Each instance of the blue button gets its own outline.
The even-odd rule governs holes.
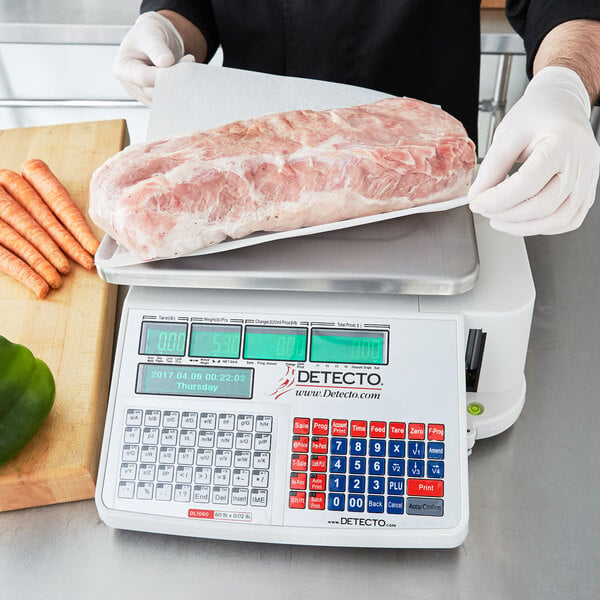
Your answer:
[[[387,490],[389,495],[404,495],[404,479],[402,478],[389,477],[387,483]]]
[[[336,492],[344,492],[346,484],[346,477],[342,475],[329,475],[329,490]]]
[[[340,455],[345,455],[347,452],[347,438],[335,438],[335,437],[331,439],[331,454]]]
[[[335,511],[343,511],[345,506],[345,498],[344,494],[330,493],[328,496],[328,509]]]
[[[347,458],[344,456],[332,456],[330,460],[330,472],[335,473],[345,473],[347,469]]]
[[[408,443],[408,447],[407,454],[408,458],[416,459],[425,458],[425,442],[411,441]]]
[[[385,490],[385,477],[368,477],[368,494],[383,494]]]
[[[394,476],[402,477],[405,473],[405,459],[388,459],[388,474]]]
[[[365,474],[366,470],[366,458],[360,457],[351,457],[349,463],[349,472],[353,474]]]
[[[404,514],[404,498],[400,497],[388,497],[387,504],[387,512],[390,514]]]
[[[369,458],[369,475],[385,475],[385,459],[379,459]]]
[[[444,460],[444,442],[428,442],[427,457],[430,459]]]
[[[372,513],[384,513],[384,496],[367,496],[367,512]]]
[[[350,442],[350,454],[352,455],[365,456],[367,449],[367,440],[361,439],[352,438]]]
[[[349,494],[348,499],[348,510],[352,512],[364,512],[365,504],[365,499],[363,495],[359,495]]]
[[[423,460],[409,460],[407,467],[407,475],[410,477],[424,477],[424,468],[425,468]]]
[[[354,476],[349,476],[348,481],[348,491],[352,493],[358,493],[356,494],[364,493],[365,489],[365,476],[356,475]]]
[[[388,443],[388,456],[396,458],[403,458],[405,455],[405,441],[390,440]]]
[[[440,461],[428,461],[427,466],[427,476],[430,478],[444,478],[444,463]]]
[[[384,441],[373,439],[369,440],[369,454],[372,456],[385,456],[386,452],[386,444]]]

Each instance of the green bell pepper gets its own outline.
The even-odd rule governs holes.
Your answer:
[[[47,365],[40,359],[35,358],[30,350],[22,345],[11,342],[0,335],[0,465],[12,458],[29,442],[44,422],[52,407],[55,396],[55,383],[53,375]]]

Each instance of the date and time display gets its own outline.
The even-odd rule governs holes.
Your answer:
[[[389,331],[385,330],[323,327],[308,327],[198,323],[143,321],[138,352],[142,355],[220,359],[237,359],[265,361],[282,361],[377,365],[388,364]],[[142,394],[157,394],[251,398],[254,369],[246,366],[194,365],[139,363],[135,392]]]

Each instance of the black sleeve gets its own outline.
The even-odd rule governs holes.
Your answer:
[[[140,13],[167,9],[178,13],[196,25],[204,35],[207,41],[208,49],[206,63],[212,58],[220,44],[218,33],[212,6],[210,0],[142,0],[140,9]]]
[[[600,20],[600,2],[596,0],[506,0],[506,14],[509,21],[515,30],[524,40],[527,57],[527,75],[532,78],[533,70],[533,62],[538,48],[542,40],[548,32],[561,23],[575,19],[585,19]]]

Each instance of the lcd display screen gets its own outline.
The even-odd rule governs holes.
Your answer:
[[[241,335],[242,329],[241,325],[212,324],[194,323],[191,326],[189,355],[193,357],[224,358],[239,358],[240,353]]]
[[[307,328],[266,326],[246,326],[243,358],[253,360],[267,360],[304,362],[306,358]]]
[[[387,364],[388,331],[323,328],[313,328],[311,335],[311,347],[310,358],[311,362],[357,364],[371,364],[378,365]]]
[[[175,356],[184,356],[185,354],[187,331],[187,323],[143,321],[142,324],[139,353],[146,355]]]

